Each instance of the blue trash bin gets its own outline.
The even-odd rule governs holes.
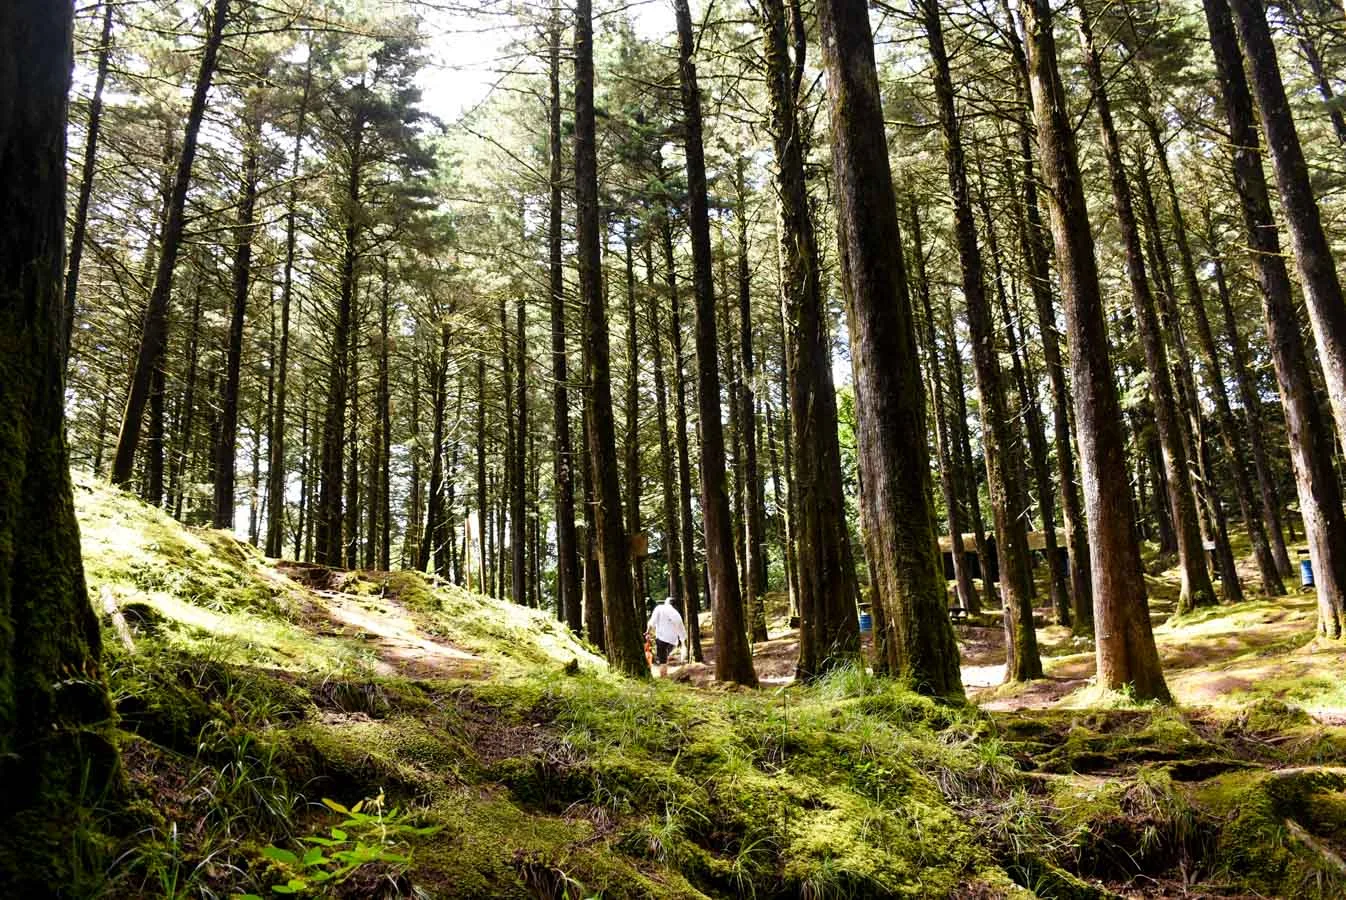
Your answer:
[[[1311,558],[1306,554],[1301,554],[1299,562],[1301,578],[1301,586],[1305,588],[1310,588],[1315,586],[1314,576]]]

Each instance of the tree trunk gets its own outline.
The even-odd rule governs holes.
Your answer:
[[[1341,105],[1331,86],[1322,57],[1308,29],[1299,0],[1281,0],[1279,5],[1286,15],[1295,33],[1296,41],[1308,64],[1332,125],[1334,134],[1340,144],[1346,145],[1346,116],[1342,113]]]
[[[558,601],[570,630],[578,636],[583,626],[583,612],[574,505],[574,455],[571,442],[566,331],[565,291],[562,249],[562,186],[563,175],[561,137],[560,56],[561,28],[559,6],[553,4],[549,59],[550,102],[549,107],[549,288],[553,393],[553,456],[557,554],[556,585]]]
[[[1282,79],[1262,0],[1229,0],[1262,124],[1282,202],[1282,209],[1300,276],[1300,281],[1339,438],[1346,444],[1346,304],[1331,247],[1321,222],[1321,217]]]
[[[693,37],[688,0],[674,0],[679,46],[679,66],[688,185],[688,219],[692,242],[696,353],[698,376],[698,416],[701,440],[701,503],[716,652],[715,671],[717,680],[757,685],[746,631],[741,592],[735,556],[729,498],[726,492],[725,453],[720,401],[720,385],[706,177],[702,139],[701,100],[693,57]]]
[[[665,215],[662,228],[666,273],[670,304],[670,329],[672,342],[678,478],[679,484],[679,521],[684,593],[678,600],[686,623],[693,659],[698,662],[703,661],[698,618],[700,603],[691,500],[693,490],[689,453],[689,431],[686,397],[681,302],[677,284],[676,262],[673,246],[671,221]]]
[[[1248,531],[1263,588],[1268,596],[1281,596],[1284,591],[1260,512],[1255,505],[1249,474],[1248,460],[1238,434],[1222,366],[1197,275],[1195,260],[1175,182],[1157,122],[1149,120],[1147,125],[1165,188],[1187,303],[1196,326],[1197,340],[1205,366],[1207,386],[1215,403],[1217,423],[1233,481],[1241,516]],[[1223,278],[1222,270],[1217,274]]]
[[[261,123],[259,118],[245,126],[243,172],[243,182],[241,187],[232,280],[232,302],[226,358],[226,370],[220,402],[220,425],[215,454],[215,470],[213,516],[212,524],[215,528],[230,529],[234,526],[235,498],[235,476],[239,396],[243,335],[251,277],[252,242],[256,228],[254,213],[258,187],[258,159],[261,137]]]
[[[842,487],[836,400],[830,353],[832,325],[821,287],[819,253],[805,175],[806,135],[798,119],[799,89],[808,45],[796,39],[793,63],[789,56],[789,28],[784,0],[766,0],[763,5],[763,26],[771,103],[771,124],[775,154],[781,303],[785,325],[783,362],[788,373],[788,394],[781,399],[790,406],[790,426],[786,438],[797,466],[790,492],[792,529],[787,534],[787,556],[792,558],[797,584],[794,607],[799,616],[800,651],[795,674],[802,679],[815,678],[859,655],[859,631],[852,600],[857,589]]]
[[[174,272],[185,226],[185,203],[200,129],[229,10],[230,0],[213,0],[210,24],[184,130],[184,136],[159,246],[159,255],[154,284],[144,318],[139,348],[123,414],[111,479],[115,484],[126,485],[131,477],[145,408],[157,370],[161,369],[167,338],[167,318]]]
[[[1242,408],[1239,422],[1245,427],[1259,489],[1262,521],[1271,547],[1271,553],[1280,579],[1290,578],[1294,575],[1288,555],[1281,518],[1281,504],[1279,493],[1266,451],[1261,412],[1261,402],[1247,363],[1248,352],[1234,315],[1232,300],[1226,279],[1220,245],[1208,207],[1203,210],[1207,237],[1226,336],[1230,349],[1230,360]]]
[[[624,223],[623,235],[625,255],[626,297],[626,341],[627,367],[624,403],[625,423],[624,460],[626,531],[632,540],[642,529],[640,506],[642,491],[639,442],[639,397],[638,388],[639,372],[637,310],[632,240],[633,224],[629,220]],[[648,599],[644,558],[632,552],[633,600],[637,615],[643,623]]]
[[[1101,64],[1096,52],[1087,12],[1077,3],[1082,50],[1098,115],[1111,182],[1116,219],[1122,237],[1136,320],[1144,352],[1169,491],[1168,495],[1177,537],[1181,583],[1176,612],[1180,614],[1218,602],[1205,562],[1205,553],[1199,528],[1186,450],[1171,373],[1150,285],[1146,273],[1140,233],[1136,222],[1130,185],[1122,160],[1121,149],[1112,116]]]
[[[662,487],[664,522],[663,548],[665,552],[668,594],[675,604],[685,611],[686,605],[678,500],[678,486],[675,469],[675,451],[669,429],[666,379],[664,368],[663,336],[659,316],[660,299],[652,289],[648,296],[649,337],[652,354],[657,425],[660,439],[660,468]]]
[[[351,341],[354,295],[359,253],[360,226],[357,218],[360,201],[364,123],[362,115],[351,123],[350,145],[351,150],[345,195],[346,219],[343,229],[343,244],[335,327],[332,339],[325,413],[321,441],[320,483],[315,533],[317,563],[330,566],[340,566],[342,562],[342,484],[345,453],[345,421],[349,387],[348,348]]]
[[[443,450],[445,436],[446,414],[447,375],[450,349],[450,334],[447,325],[440,323],[441,340],[438,357],[434,369],[432,387],[432,414],[433,434],[431,448],[431,464],[428,489],[427,510],[423,535],[416,564],[416,571],[424,572],[429,569],[433,558],[447,553],[447,548],[438,543],[444,538],[444,526],[446,518],[444,499]]]
[[[515,430],[510,499],[511,557],[511,599],[518,605],[528,605],[529,591],[529,572],[527,564],[528,533],[527,524],[527,485],[526,481],[528,417],[526,334],[526,312],[524,293],[520,292],[516,302],[515,367],[517,386],[514,405],[517,424]]]
[[[594,534],[600,570],[606,652],[615,669],[633,677],[649,677],[641,635],[644,623],[637,620],[632,600],[630,554],[622,518],[610,374],[609,339],[601,269],[594,98],[593,41],[590,0],[577,0],[575,17],[575,143],[577,226],[580,295],[585,304],[586,385],[590,410],[586,430],[594,489]]]
[[[278,557],[282,554],[286,487],[287,483],[286,437],[287,394],[289,361],[290,315],[293,292],[293,276],[297,242],[298,183],[312,79],[312,67],[306,64],[304,84],[299,106],[295,142],[291,160],[290,189],[287,197],[285,252],[282,275],[280,342],[276,376],[276,392],[270,440],[267,489],[268,497],[268,516],[266,550],[267,556]]]
[[[1015,385],[1019,396],[1020,411],[1013,417],[1022,418],[1035,488],[1049,578],[1050,601],[1060,625],[1067,627],[1072,625],[1067,573],[1059,558],[1054,502],[1046,436],[1035,388],[1035,378],[1027,354],[1027,342],[1021,327],[1023,318],[1015,297],[1013,307],[1005,283],[1005,276],[996,230],[982,180],[979,191],[988,249],[992,257],[998,307],[1000,312]],[[1020,480],[1021,492],[1027,495],[1026,478]],[[1025,496],[1025,511],[1029,507]]]
[[[1333,434],[1316,400],[1307,357],[1293,301],[1291,286],[1279,245],[1260,156],[1252,99],[1238,50],[1228,4],[1223,0],[1202,0],[1222,92],[1233,152],[1233,173],[1263,300],[1269,342],[1282,400],[1299,501],[1313,568],[1318,599],[1320,632],[1331,637],[1341,637],[1346,608],[1346,515],[1343,511],[1341,487],[1332,463]]]
[[[75,843],[76,829],[89,829],[89,813],[82,805],[115,794],[120,777],[116,745],[112,741],[112,707],[100,663],[100,625],[89,603],[73,501],[64,419],[65,302],[62,286],[64,251],[66,100],[72,66],[72,6],[43,0],[18,0],[0,6],[0,136],[0,330],[0,502],[0,784],[0,864],[11,896],[50,896],[59,888],[76,894],[95,891],[87,872],[101,872],[102,860],[89,870]]]
[[[954,94],[936,0],[922,0],[922,15],[934,71],[934,79],[947,172],[954,209],[954,224],[968,328],[972,345],[988,481],[994,518],[1007,645],[1006,681],[1023,681],[1043,677],[1033,621],[1031,558],[1023,520],[1017,513],[1015,500],[1021,493],[1012,450],[1013,438],[996,347],[990,303],[986,297],[983,268]]]
[[[890,672],[925,694],[962,696],[958,651],[945,604],[945,586],[938,565],[930,501],[924,393],[921,383],[911,310],[901,256],[893,250],[898,227],[867,6],[864,0],[821,0],[819,10],[832,124],[833,161],[839,205],[839,226],[857,404],[860,473],[880,579],[874,601],[884,605],[890,632]]]
[[[1168,335],[1176,356],[1176,363],[1171,368],[1188,457],[1197,470],[1197,477],[1193,480],[1194,496],[1202,516],[1203,542],[1214,542],[1216,562],[1222,583],[1224,602],[1242,603],[1244,596],[1228,534],[1227,519],[1214,471],[1207,424],[1199,403],[1193,362],[1178,307],[1169,258],[1160,229],[1158,214],[1151,187],[1152,175],[1142,152],[1138,179],[1152,266],[1158,275],[1161,331]],[[1197,288],[1197,306],[1201,300]]]
[[[935,414],[936,444],[939,461],[942,492],[946,507],[947,523],[951,539],[951,554],[958,604],[969,614],[980,614],[981,603],[973,582],[963,544],[963,524],[961,504],[957,488],[959,478],[944,395],[934,316],[931,303],[918,203],[913,194],[910,199],[912,230],[912,255],[915,265],[915,283],[924,318],[929,375],[928,381],[933,391],[933,406]]]
[[[80,185],[72,227],[65,285],[64,330],[64,357],[68,364],[72,344],[80,268],[84,247],[89,205],[91,199],[103,109],[103,96],[110,60],[114,4],[111,0],[104,0],[102,24],[94,87],[90,101]]]
[[[1099,685],[1112,690],[1129,685],[1139,699],[1170,699],[1153,636],[1129,496],[1117,488],[1128,483],[1121,412],[1111,361],[1093,243],[1072,127],[1059,74],[1049,0],[1028,0],[1019,6],[1023,16],[1032,102],[1049,202],[1071,357],[1071,373],[1091,558]]]
[[[739,441],[742,448],[742,479],[739,490],[743,497],[744,589],[746,595],[749,633],[753,642],[768,640],[764,595],[766,591],[763,491],[759,470],[755,386],[756,373],[751,306],[750,264],[748,258],[745,171],[747,161],[740,156],[736,170],[738,245],[737,260],[738,314],[740,354],[739,403]]]
[[[359,449],[359,334],[352,328],[348,348],[344,354],[348,358],[347,369],[349,376],[348,411],[346,417],[348,428],[345,437],[345,444],[349,449],[345,479],[344,515],[338,517],[342,530],[341,547],[344,565],[352,569],[358,566],[356,552],[358,545],[360,514]],[[353,308],[351,314],[352,324],[359,321],[359,313]]]
[[[1093,610],[1086,525],[1076,484],[1076,471],[1070,414],[1071,404],[1066,369],[1061,356],[1056,316],[1049,280],[1050,276],[1044,226],[1041,215],[1032,147],[1032,129],[1026,117],[1019,133],[1023,188],[1022,206],[1023,218],[1019,238],[1022,245],[1036,311],[1044,361],[1050,383],[1057,471],[1067,545],[1073,627],[1076,634],[1093,634]],[[1012,46],[1021,64],[1025,86],[1028,77],[1022,42],[1014,29],[1010,29]],[[1025,104],[1031,105],[1031,99],[1023,97]]]

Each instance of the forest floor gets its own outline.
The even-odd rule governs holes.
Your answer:
[[[1157,632],[1178,706],[1159,707],[1091,693],[1088,649],[1054,625],[1038,631],[1050,678],[1023,689],[994,687],[998,630],[988,622],[959,627],[975,706],[931,701],[851,668],[811,687],[792,685],[794,643],[781,618],[755,654],[763,689],[620,679],[551,617],[406,573],[346,572],[269,560],[220,531],[188,529],[100,483],[80,477],[76,488],[90,588],[106,607],[107,672],[120,720],[126,791],[103,801],[98,825],[111,843],[113,866],[92,871],[86,893],[117,897],[268,896],[274,891],[345,897],[1043,897],[1334,897],[1346,895],[1346,728],[1341,728],[1343,653],[1312,639],[1312,605],[1302,597],[1218,607],[1176,622],[1163,617],[1165,572],[1155,576]],[[679,677],[700,683],[705,670],[692,665]]]

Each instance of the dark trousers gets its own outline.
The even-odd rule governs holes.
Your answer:
[[[671,643],[656,639],[656,656],[655,660],[657,664],[664,665],[668,663],[669,656],[675,645]]]

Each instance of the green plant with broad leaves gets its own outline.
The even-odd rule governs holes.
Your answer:
[[[271,889],[275,894],[292,895],[309,893],[320,887],[331,886],[346,880],[364,866],[376,864],[404,867],[411,861],[404,845],[408,838],[431,835],[441,830],[441,826],[418,827],[409,822],[407,812],[395,808],[384,811],[384,798],[381,793],[376,799],[359,802],[350,808],[325,797],[322,804],[345,818],[323,835],[313,835],[301,838],[302,849],[292,850],[271,845],[262,850],[263,855],[277,863],[288,877],[284,883],[273,885]],[[234,900],[262,900],[255,895],[240,895]]]

